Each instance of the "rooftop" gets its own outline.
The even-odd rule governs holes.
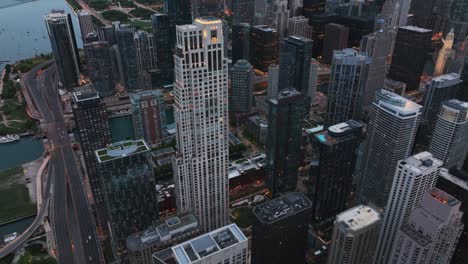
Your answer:
[[[341,142],[340,138],[341,139],[348,139],[345,136],[355,133],[362,130],[363,125],[355,120],[350,120],[345,122],[334,125],[329,127],[327,131],[322,131],[319,133],[314,134],[314,137],[322,143],[328,145],[332,145]]]
[[[422,106],[408,99],[396,94],[392,92],[381,89],[375,93],[376,98],[373,104],[382,108],[388,112],[401,118],[410,118],[419,115],[421,112]]]
[[[345,211],[341,213],[336,216],[336,225],[342,228],[346,231],[350,231],[355,232],[377,223],[381,220],[379,213],[371,207],[363,205],[358,206],[354,207]]]
[[[265,223],[271,223],[279,221],[293,215],[311,208],[312,202],[301,193],[290,193],[288,194],[270,201],[264,204],[259,205],[255,207],[253,211],[258,220]]]
[[[157,90],[146,90],[148,91],[143,91],[135,93],[132,93],[129,95],[130,99],[132,102],[137,101],[148,98],[161,97],[163,97],[163,95],[161,91]]]
[[[328,129],[328,131],[334,134],[347,134],[348,131],[355,129],[362,129],[363,125],[362,124],[358,122],[353,120],[351,120],[331,126]]]
[[[400,161],[400,164],[404,166],[417,174],[421,174],[429,170],[434,170],[442,166],[443,164],[442,160],[437,159],[430,153],[426,151],[419,153],[409,157],[404,160]]]
[[[347,65],[349,64],[353,65],[355,64],[359,61],[365,61],[366,65],[371,63],[371,58],[364,52],[359,52],[355,50],[350,48],[345,48],[347,49],[338,50],[334,50],[333,54],[333,58],[342,60],[342,63]]]
[[[253,67],[252,66],[249,62],[249,61],[242,59],[238,59],[232,67],[231,69],[234,70],[241,71],[239,70],[251,71]]]
[[[122,141],[114,143],[105,148],[99,149],[95,151],[96,157],[98,158],[98,162],[101,163],[131,155],[138,154],[136,153],[146,152],[150,150],[150,149],[144,140],[128,140],[126,141]]]
[[[189,215],[171,217],[160,221],[153,226],[142,232],[136,233],[128,237],[126,241],[127,248],[131,251],[141,250],[145,247],[151,244],[158,243],[162,243],[184,233],[195,230],[199,227],[198,222],[194,215],[188,214]]]
[[[468,111],[468,102],[461,101],[456,99],[453,99],[443,102],[443,105],[447,106],[454,109],[461,111]]]
[[[468,193],[468,181],[460,178],[455,175],[451,174],[447,169],[443,168],[440,171],[440,177],[444,178],[445,180],[449,181],[463,189],[467,191]]]
[[[424,247],[431,243],[431,239],[429,237],[425,236],[420,232],[414,228],[409,225],[405,225],[401,227],[401,231],[407,236],[417,243],[421,246]]]
[[[268,32],[276,32],[276,29],[272,28],[267,25],[254,25],[256,26],[252,26],[252,28],[260,29],[260,30]]]
[[[434,188],[428,192],[434,200],[445,205],[452,207],[459,204],[460,202],[459,200],[447,193],[437,188]],[[421,201],[421,207],[423,207],[422,204],[423,204]]]
[[[193,263],[206,263],[201,260],[219,251],[247,240],[245,236],[235,224],[231,224],[197,237],[178,245],[174,246],[168,251],[167,249],[156,253],[153,256],[164,263],[188,264]]]
[[[404,26],[399,28],[404,29],[417,32],[422,33],[432,32],[432,30],[419,27],[410,25],[408,26]]]
[[[239,176],[247,172],[255,170],[259,170],[265,166],[264,163],[266,157],[265,153],[260,155],[254,158],[249,159],[243,158],[235,161],[230,164],[228,177],[231,179]]]
[[[99,94],[91,83],[89,83],[87,84],[79,87],[75,87],[74,90],[73,94],[73,98],[75,102],[81,102],[89,100],[97,99],[99,98]]]
[[[173,153],[175,153],[175,151],[173,147],[168,147],[164,148],[152,151],[152,155],[157,158],[161,156],[164,156],[169,155]]]
[[[271,99],[268,101],[274,104],[278,104],[278,100],[279,100],[296,96],[301,95],[302,95],[300,92],[293,88],[286,88],[288,89],[283,89],[283,90],[279,92],[277,98],[276,98]]]

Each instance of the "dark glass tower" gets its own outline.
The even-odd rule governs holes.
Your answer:
[[[267,263],[272,264],[295,263],[306,263],[305,258],[307,243],[307,234],[309,227],[308,223],[310,217],[312,202],[306,198],[303,194],[297,193],[291,193],[270,201],[254,208],[255,221],[253,225],[252,242],[252,264],[262,264]]]
[[[66,14],[63,10],[53,10],[50,14],[46,15],[45,20],[57,69],[59,79],[61,86],[72,92],[72,88],[78,84],[80,76],[79,67],[79,59],[77,46],[70,14]]]
[[[171,21],[172,24],[176,25],[180,25],[191,24],[192,22],[192,1],[190,0],[164,0],[164,6],[165,12],[169,17]]]
[[[253,93],[253,88],[254,74],[252,65],[248,61],[244,60],[238,60],[232,67],[230,71],[231,83],[230,91],[229,96],[229,111],[232,113],[241,114],[245,114],[250,112],[252,107]]]
[[[276,30],[265,25],[259,25],[257,26],[252,26],[250,32],[250,63],[257,69],[263,72],[267,72],[269,64],[275,64],[277,61],[277,32]]]
[[[211,16],[219,18],[221,18],[224,12],[224,0],[192,0],[193,7],[192,8],[192,16],[195,18],[206,16]]]
[[[94,150],[105,147],[112,142],[106,109],[106,107],[95,88],[90,84],[80,87],[75,87],[73,95],[73,111],[80,140],[83,157],[85,163],[88,180],[90,184],[94,200],[99,217],[100,226],[105,226],[105,215],[101,214],[104,208],[103,203],[103,197],[102,186],[97,175],[96,160]]]
[[[313,40],[297,36],[290,36],[281,40],[279,66],[279,88],[280,90],[293,87],[303,94],[305,95],[309,94],[308,90],[310,86],[309,83],[309,79],[311,64]]]
[[[96,89],[102,96],[106,97],[110,96],[114,93],[115,89],[115,81],[113,75],[112,67],[109,66],[112,64],[111,58],[110,47],[108,42],[102,41],[93,42],[84,44],[84,48],[87,60],[88,70],[88,75],[91,81]]]
[[[362,125],[354,120],[349,121],[334,125],[329,127],[327,131],[316,134],[314,142],[319,155],[319,164],[315,173],[313,174],[318,176],[314,180],[314,196],[310,197],[313,202],[313,215],[314,221],[318,221],[333,217],[346,209],[348,203],[351,199],[351,193],[353,190],[353,173],[355,166],[357,149],[362,139]]]
[[[120,55],[125,82],[125,86],[127,91],[133,91],[138,89],[138,70],[137,55],[136,46],[134,40],[134,32],[129,28],[127,28],[122,26],[116,30],[117,44],[119,48]]]
[[[234,14],[233,23],[236,25],[242,23],[248,23],[252,25],[254,24],[255,8],[255,0],[234,0],[232,3],[232,10]]]
[[[425,63],[431,48],[431,43],[432,31],[428,29],[425,29],[413,26],[407,26],[398,28],[398,31],[392,60],[389,73],[389,78],[406,83],[407,85],[407,91],[418,90],[421,78],[421,77]]]
[[[175,25],[171,23],[171,18],[164,14],[155,14],[151,16],[151,18],[154,38],[154,42],[156,51],[156,66],[160,81],[160,85],[163,85],[172,83],[174,79],[173,74],[174,67],[173,60],[173,52],[175,44]]]
[[[249,54],[250,46],[250,25],[246,23],[240,23],[232,26],[232,62],[235,63],[238,59],[250,60]]]
[[[314,15],[321,14],[325,13],[326,5],[326,0],[303,0],[303,12],[304,16],[309,17],[309,18]]]
[[[287,192],[294,191],[296,187],[297,181],[299,163],[303,121],[306,111],[306,101],[304,95],[292,88],[280,91],[277,97],[268,101],[269,110],[268,121],[267,152],[267,159],[268,165],[266,181],[266,185],[275,197]]]

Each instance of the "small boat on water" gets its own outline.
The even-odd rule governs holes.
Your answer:
[[[18,237],[18,233],[17,232],[13,232],[15,233],[8,234],[4,236],[4,243],[8,243],[14,240]]]
[[[19,135],[7,135],[5,136],[1,136],[0,139],[0,144],[4,143],[8,143],[12,142],[17,141],[21,138],[20,137]]]

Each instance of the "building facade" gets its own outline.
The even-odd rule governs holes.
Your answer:
[[[370,114],[370,119],[367,130],[367,135],[361,167],[361,175],[358,183],[360,191],[360,201],[364,203],[372,205],[380,209],[385,208],[391,190],[396,168],[399,160],[405,159],[411,152],[416,134],[419,125],[421,113],[421,106],[405,98],[384,90],[378,90]]]
[[[161,14],[153,14],[151,17],[152,26],[154,38],[154,43],[156,55],[156,68],[159,74],[159,84],[162,85],[173,83],[174,77],[173,51],[175,44],[175,38],[171,36],[175,35],[175,21],[183,22],[187,20],[187,18],[179,18],[178,14],[174,14],[175,18],[169,15]],[[171,0],[166,5],[172,5],[176,3],[182,3],[182,0]],[[180,12],[184,12],[185,7],[181,7]]]
[[[239,23],[241,24],[236,24],[232,26],[232,63],[238,62],[236,61],[240,59],[249,60],[250,58],[250,25],[246,23]]]
[[[288,34],[290,36],[298,36],[310,39],[312,39],[313,35],[313,28],[310,26],[307,18],[303,16],[294,16],[289,19]]]
[[[453,28],[447,35],[443,42],[444,44],[442,48],[439,51],[435,65],[433,76],[438,76],[443,75],[447,67],[449,59],[455,55],[455,51],[452,48],[454,40],[454,33]]]
[[[121,25],[120,27],[116,29],[116,35],[117,43],[120,55],[120,59],[122,67],[124,80],[124,85],[127,91],[131,92],[139,89],[138,84],[138,78],[139,74],[138,69],[137,53],[134,38],[134,33],[132,29]]]
[[[334,52],[336,50],[342,50],[348,48],[349,28],[343,25],[334,23],[330,23],[325,26],[325,33],[323,45],[322,57],[322,61],[328,64],[332,63]]]
[[[229,101],[229,112],[236,114],[246,114],[250,112],[252,108],[253,100],[253,88],[254,74],[252,65],[246,60],[238,60],[232,67],[230,70],[231,83]]]
[[[456,99],[453,99],[442,103],[433,134],[432,140],[430,144],[429,151],[434,154],[435,157],[443,161],[444,167],[449,168],[455,167],[461,170],[468,151],[468,103],[460,101]]]
[[[225,225],[228,220],[228,168],[229,164],[228,151],[228,77],[227,60],[224,54],[222,26],[221,20],[210,18],[200,18],[195,20],[194,24],[177,26],[177,41],[175,61],[174,114],[175,112],[176,135],[178,154],[174,163],[174,174],[178,211],[184,212],[190,211],[198,217],[204,230],[213,230]]]
[[[259,264],[268,263],[272,264],[289,263],[305,263],[305,255],[307,239],[307,233],[309,228],[308,221],[310,216],[312,203],[303,194],[297,193],[290,193],[255,207],[253,211],[255,218],[252,230],[252,264]]]
[[[250,33],[250,62],[254,67],[254,68],[263,72],[267,72],[269,65],[277,63],[278,42],[277,41],[278,39],[277,30],[269,27],[265,25],[260,25],[256,26],[252,26]]]
[[[408,223],[409,217],[412,210],[418,206],[424,193],[435,187],[439,174],[440,169],[442,165],[441,161],[433,157],[432,153],[426,152],[422,152],[414,155],[403,160],[399,161],[396,171],[385,212],[375,257],[376,263],[389,263],[393,249],[396,245],[397,235],[400,228]]]
[[[237,25],[241,23],[247,23],[251,25],[255,24],[254,23],[255,11],[255,0],[237,0],[232,2],[233,22],[236,26]]]
[[[88,75],[90,80],[96,89],[102,96],[107,97],[112,95],[115,91],[115,84],[114,73],[111,66],[112,60],[110,47],[108,42],[104,41],[94,41],[96,42],[86,43],[83,46],[86,55],[88,68]]]
[[[289,16],[288,1],[286,0],[274,0],[268,5],[271,5],[271,26],[276,29],[277,33],[278,40],[283,39],[283,38],[288,36],[288,25]]]
[[[331,247],[329,252],[328,263],[331,264],[372,264],[373,262],[372,258],[375,251],[375,246],[378,240],[378,235],[381,222],[381,218],[378,212],[371,207],[363,205],[359,205],[343,212],[337,215],[334,224]]]
[[[130,102],[132,106],[132,114],[136,139],[143,139],[150,145],[161,143],[166,135],[165,129],[166,123],[166,117],[165,113],[166,109],[166,105],[164,100],[164,96],[160,90],[152,90],[150,91],[144,91],[132,94],[130,94]]]
[[[78,18],[78,20],[80,27],[81,36],[84,44],[85,42],[86,44],[86,39],[88,35],[89,34],[95,32],[94,25],[92,21],[92,15],[87,12],[88,11],[81,10],[77,12]]]
[[[279,77],[279,69],[280,69],[278,64],[272,64],[268,66],[268,80],[267,95],[269,99],[274,98],[278,95]]]

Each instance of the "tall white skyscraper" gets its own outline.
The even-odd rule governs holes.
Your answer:
[[[174,59],[175,65],[174,102],[174,108],[176,127],[177,153],[174,164],[174,176],[176,188],[177,206],[179,212],[193,212],[199,219],[202,227],[207,231],[213,230],[227,224],[228,218],[228,168],[229,164],[228,153],[228,75],[227,60],[224,55],[222,24],[221,20],[209,17],[195,19],[194,24],[177,26],[176,31],[177,42]]]
[[[272,20],[271,26],[276,29],[276,30],[278,34],[278,39],[280,40],[285,37],[287,36],[288,28],[289,14],[288,5],[288,1],[286,0],[273,0],[271,12],[271,16]]]
[[[449,263],[452,257],[463,228],[461,221],[463,213],[460,209],[461,202],[447,193],[439,189],[435,188],[424,194],[419,207],[415,208],[412,212],[409,218],[408,224],[402,226],[398,232],[398,236],[395,242],[395,246],[389,263],[402,264]]]
[[[443,42],[445,42],[444,43],[443,47],[439,50],[439,54],[438,54],[434,70],[433,76],[439,76],[443,74],[444,74],[448,60],[449,58],[454,56],[455,52],[452,48],[454,40],[454,32],[452,28],[451,30],[447,35]]]
[[[312,26],[309,25],[308,18],[307,18],[303,16],[294,16],[296,17],[291,17],[289,20],[288,33],[289,36],[300,36],[305,38],[312,39],[313,30]]]
[[[379,230],[381,222],[381,218],[378,212],[369,206],[359,205],[343,212],[337,215],[335,220],[331,248],[329,253],[328,264],[372,264],[372,260],[375,249],[377,243]]]
[[[395,174],[384,217],[377,246],[377,249],[375,257],[376,263],[387,264],[391,256],[392,249],[395,245],[397,234],[401,227],[407,223],[412,210],[418,206],[424,193],[434,188],[442,165],[441,161],[433,157],[431,153],[427,152],[421,152],[421,153],[411,156],[403,160],[399,161]]]
[[[429,150],[436,157],[444,162],[444,167],[449,168],[456,167],[460,169],[462,166],[468,151],[468,102],[463,102],[456,99],[453,99],[448,101],[443,102],[438,116]]]
[[[386,0],[382,8],[381,16],[387,21],[387,25],[391,28],[406,26],[407,24],[408,17],[411,1],[409,0]]]
[[[359,184],[360,188],[360,198],[361,202],[372,205],[381,209],[385,208],[391,189],[398,161],[409,156],[412,149],[419,123],[421,114],[421,106],[401,96],[385,90],[378,90],[375,95],[375,99],[370,113],[367,137],[361,169],[361,175]]]
[[[77,12],[79,24],[80,26],[80,30],[83,42],[86,42],[86,37],[87,37],[89,33],[95,32],[94,26],[92,20],[92,15],[87,12],[88,11],[81,10]]]

